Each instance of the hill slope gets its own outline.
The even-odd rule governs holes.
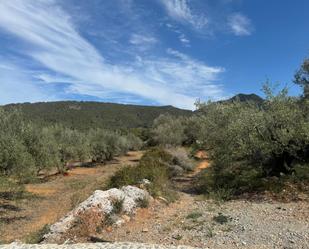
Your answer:
[[[255,103],[259,105],[263,103],[264,99],[259,96],[255,94],[237,94],[231,98],[221,102],[232,102],[236,101],[245,102],[251,102]]]
[[[61,101],[57,102],[24,103],[20,104],[10,104],[3,107],[8,110],[12,108],[16,108],[20,109],[27,119],[39,125],[61,124],[69,127],[84,130],[91,128],[101,128],[116,129],[127,128],[148,127],[152,124],[153,120],[161,114],[168,113],[175,116],[184,115],[191,115],[191,111],[179,109],[172,106],[162,106],[158,107],[154,106],[148,106],[128,105],[111,103],[93,102]]]

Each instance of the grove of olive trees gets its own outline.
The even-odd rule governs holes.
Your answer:
[[[17,110],[4,111],[0,108],[0,173],[1,181],[16,181],[21,183],[30,181],[42,172],[47,172],[51,169],[56,168],[62,173],[66,171],[68,163],[72,161],[80,161],[91,160],[95,162],[104,162],[112,159],[115,155],[119,155],[125,153],[129,150],[138,149],[142,146],[142,141],[132,134],[122,135],[112,131],[99,129],[86,132],[82,132],[58,125],[43,127],[39,127],[32,123],[25,121],[21,113]]]

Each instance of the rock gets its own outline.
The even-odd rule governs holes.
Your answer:
[[[147,233],[149,231],[148,228],[143,228],[142,232]]]
[[[152,182],[147,179],[142,179],[140,182],[140,184],[146,185],[150,185],[151,183]]]

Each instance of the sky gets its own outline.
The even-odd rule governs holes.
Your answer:
[[[171,105],[186,109],[194,109],[194,103],[199,99],[203,101],[225,99],[239,93],[255,93],[263,96],[261,90],[262,84],[268,80],[283,87],[288,87],[291,95],[300,95],[300,89],[292,83],[294,74],[304,59],[309,56],[309,26],[308,20],[309,0],[111,0],[0,0],[0,104],[27,102],[71,100],[114,102],[118,103],[148,105]]]

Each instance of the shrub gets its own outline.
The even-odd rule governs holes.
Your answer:
[[[194,169],[194,165],[188,156],[188,155],[187,151],[183,148],[179,148],[179,147],[177,148],[173,148],[168,150],[168,153],[172,155],[173,157],[173,162],[174,164],[179,166],[183,169],[187,171],[190,171]]]
[[[170,200],[174,200],[174,193],[171,192],[169,184],[169,179],[171,176],[169,170],[169,165],[172,161],[172,156],[162,149],[157,148],[146,152],[142,158],[137,166],[128,166],[119,170],[112,176],[108,185],[109,188],[114,187],[119,188],[123,186],[130,185],[135,185],[140,183],[142,179],[147,179],[152,183],[147,186],[149,191],[151,195],[156,196],[163,196]]]
[[[163,114],[158,117],[158,118],[154,120],[153,127],[152,131],[154,140],[155,141],[157,145],[170,146],[177,146],[182,145],[182,144],[185,140],[185,136],[184,131],[185,127],[183,124],[183,120],[180,118],[176,119],[168,114],[164,115]]]
[[[218,223],[221,224],[221,225],[226,223],[229,222],[230,218],[231,219],[230,217],[225,215],[221,213],[217,214],[219,215],[213,217],[213,220]]]
[[[300,107],[298,100],[287,96],[286,90],[282,90],[278,95],[272,95],[269,87],[265,85],[265,90],[267,97],[265,103],[259,106],[253,103],[242,103],[237,101],[230,103],[210,103],[203,107],[207,109],[206,117],[201,119],[204,125],[204,131],[200,135],[201,146],[205,149],[208,149],[208,153],[212,162],[212,169],[205,171],[200,181],[200,187],[208,193],[217,191],[220,189],[229,194],[239,194],[252,191],[260,190],[265,187],[263,180],[268,177],[292,174],[295,169],[295,165],[308,161],[309,127],[305,112]]]

